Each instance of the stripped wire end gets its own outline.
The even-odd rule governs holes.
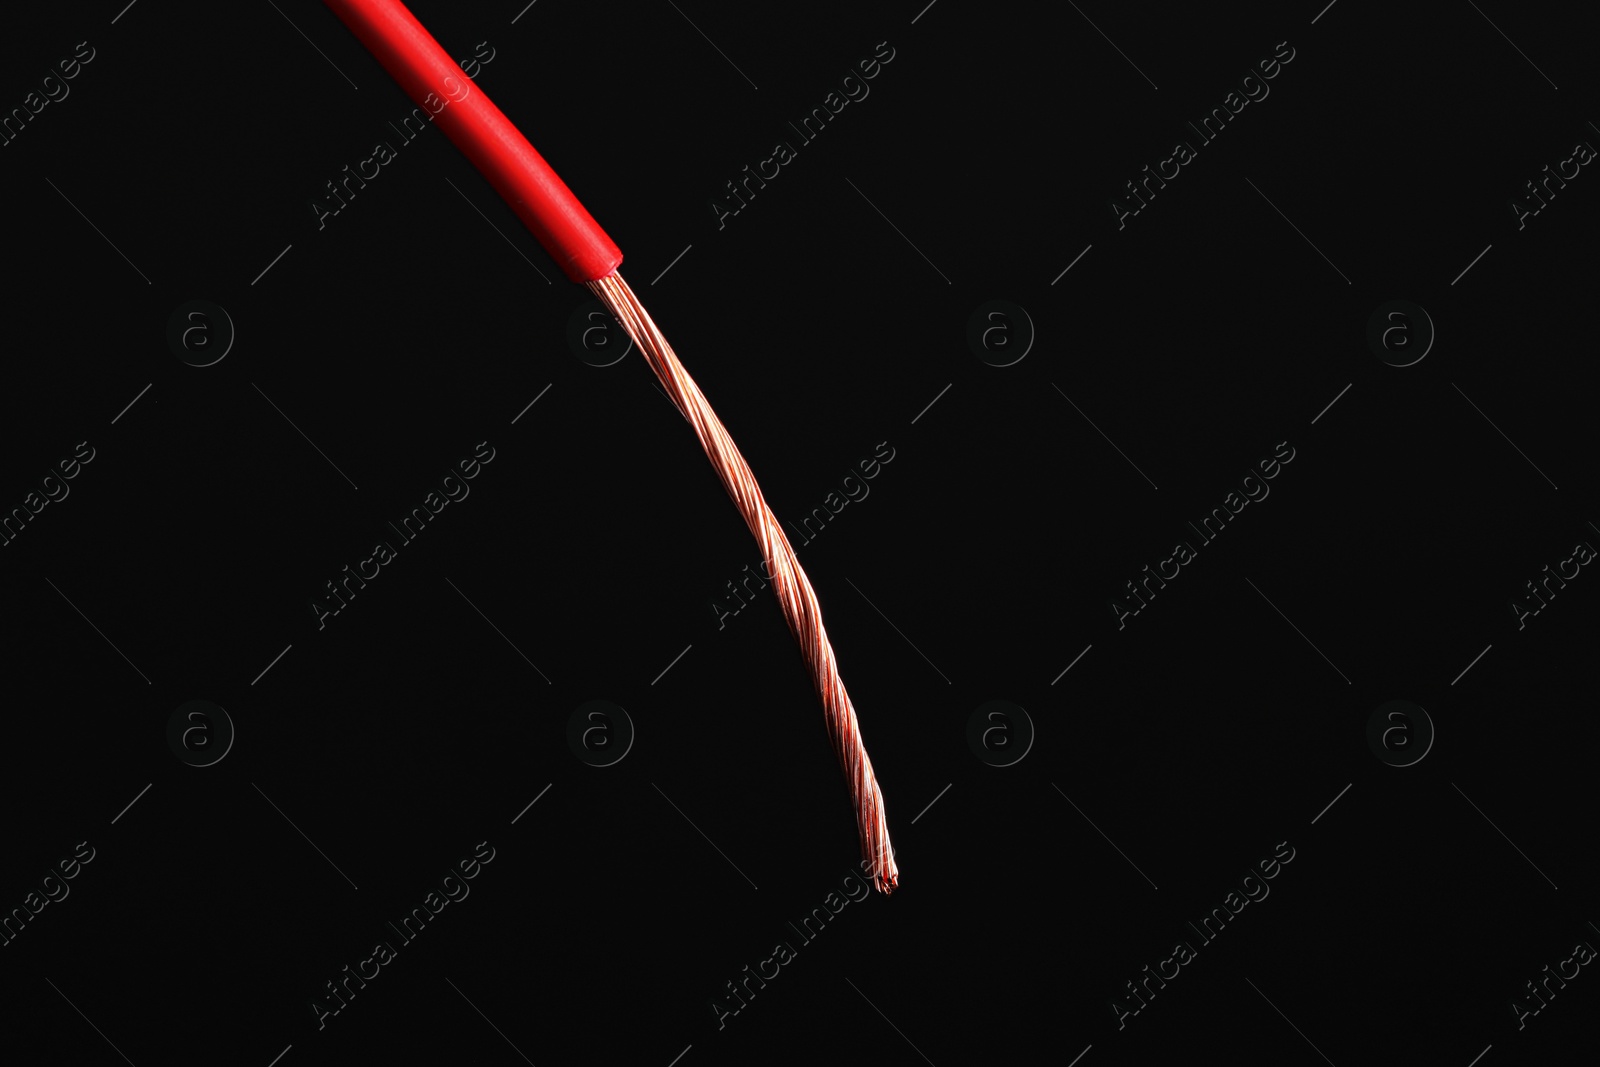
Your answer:
[[[823,625],[818,600],[776,516],[768,506],[744,457],[633,291],[616,271],[585,284],[606,306],[643,353],[668,396],[693,427],[716,472],[762,549],[786,621],[798,642],[824,707],[828,733],[850,784],[864,860],[869,863],[875,888],[888,895],[898,886],[898,874],[889,837],[883,797],[864,746],[852,702],[839,675],[835,657]]]

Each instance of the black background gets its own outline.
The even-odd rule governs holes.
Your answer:
[[[310,203],[412,106],[331,12],[304,0],[227,5],[113,1],[7,10],[0,109],[9,112],[85,39],[95,57],[0,153],[7,257],[0,504],[9,513],[80,440],[96,458],[0,552],[7,732],[0,907],[9,912],[82,840],[96,858],[0,952],[6,1040],[34,1063],[613,1063],[1148,1063],[1172,1054],[1249,1063],[1533,1063],[1590,1045],[1597,983],[1587,967],[1519,1031],[1511,1001],[1600,930],[1591,834],[1593,602],[1587,567],[1520,630],[1510,600],[1596,531],[1590,362],[1596,191],[1587,166],[1520,231],[1509,201],[1582,140],[1598,143],[1591,48],[1572,10],[1472,4],[1106,5],[583,3],[415,3],[412,9],[453,57],[493,53],[475,80],[526,133],[628,255],[622,268],[746,454],[776,514],[796,523],[885,441],[895,457],[811,544],[800,545],[887,801],[902,888],[849,906],[721,1030],[708,1001],[784,939],[858,858],[853,817],[815,695],[770,589],[720,626],[712,603],[759,553],[692,436],[636,355],[598,369],[568,348],[568,318],[585,300],[442,132],[426,130],[320,230]],[[483,840],[495,860],[320,1031],[308,1003]],[[1281,841],[1295,853],[1258,901],[1120,1029],[1111,1003]],[[323,629],[310,603],[481,440],[496,458]],[[1295,58],[1122,230],[1108,202],[1284,40]],[[895,54],[854,102],[720,230],[709,202],[885,40]],[[1295,459],[1123,629],[1110,602],[1282,441]],[[638,736],[620,764],[588,767],[566,745],[568,716],[592,698],[626,707]],[[167,717],[192,698],[225,707],[238,735],[224,761],[188,767],[166,745]],[[1392,698],[1424,706],[1438,734],[1421,763],[1388,767],[1365,740],[1371,711]],[[1038,735],[1019,764],[988,767],[967,746],[968,716],[994,698],[1025,707]],[[1421,363],[1390,367],[1366,343],[1368,316],[1396,298],[1424,306],[1438,337]],[[1037,336],[1020,363],[989,366],[965,342],[971,312],[993,298],[1025,307]],[[190,367],[166,343],[172,312],[194,298],[225,307],[237,338],[215,366]]]

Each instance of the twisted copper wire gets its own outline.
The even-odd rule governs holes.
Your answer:
[[[638,299],[618,273],[613,273],[586,284],[615,316],[645,356],[668,395],[691,424],[718,475],[760,545],[785,618],[802,651],[824,707],[830,739],[849,780],[864,860],[870,863],[876,888],[887,894],[897,886],[898,874],[887,828],[883,797],[862,741],[853,705],[840,677],[814,591],[774,513],[770,510],[748,465],[724,427]]]

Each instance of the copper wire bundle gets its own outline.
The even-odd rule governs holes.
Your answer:
[[[898,874],[888,833],[883,797],[861,739],[854,708],[842,682],[811,585],[739,450],[644,308],[616,270],[623,254],[523,135],[471,80],[462,81],[460,68],[399,0],[324,0],[378,60],[474,164],[573,281],[586,285],[610,310],[639,347],[670,398],[693,427],[705,451],[761,548],[786,620],[798,642],[824,707],[830,740],[850,782],[862,851],[878,889],[887,894],[897,887]]]
[[[860,735],[854,707],[842,681],[814,591],[774,513],[767,504],[747,462],[655,323],[618,272],[614,272],[587,284],[623,326],[643,354],[668,395],[694,429],[711,463],[760,546],[785,618],[799,645],[824,707],[830,739],[850,783],[864,859],[871,861],[875,886],[885,894],[897,887],[898,874],[888,833],[883,797]]]

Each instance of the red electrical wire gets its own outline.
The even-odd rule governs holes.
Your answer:
[[[434,115],[437,123],[502,196],[572,281],[586,285],[607,307],[642,351],[664,389],[692,426],[722,482],[760,545],[786,620],[801,649],[824,707],[829,736],[850,783],[863,856],[871,865],[876,887],[888,894],[899,882],[881,794],[861,737],[853,705],[841,679],[814,592],[784,532],[763,497],[748,464],[658,328],[618,272],[622,253],[521,133],[469,78],[399,0],[324,0],[414,100]]]

